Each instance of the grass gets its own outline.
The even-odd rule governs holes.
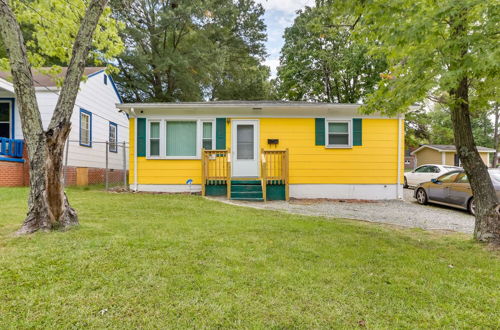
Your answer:
[[[351,328],[361,326],[372,328],[500,328],[500,256],[460,234],[440,234],[418,230],[401,229],[354,221],[309,217],[238,207],[207,200],[197,196],[107,193],[95,190],[69,189],[68,194],[72,203],[79,211],[81,226],[68,232],[41,233],[24,237],[11,236],[24,219],[27,190],[23,188],[0,188],[0,328],[110,328],[221,327],[270,328]]]

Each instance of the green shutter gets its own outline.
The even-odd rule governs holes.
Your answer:
[[[216,118],[216,149],[218,150],[222,150],[226,149],[226,118]]]
[[[361,146],[362,144],[362,119],[360,118],[354,118],[353,121],[353,146]]]
[[[324,146],[325,144],[325,118],[316,118],[315,121],[315,145],[320,146]]]
[[[137,156],[140,157],[145,157],[146,155],[146,119],[144,118],[137,118]]]

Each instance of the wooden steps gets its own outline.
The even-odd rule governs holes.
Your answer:
[[[257,201],[263,201],[263,194],[261,182],[260,180],[231,180],[231,199],[234,200]]]

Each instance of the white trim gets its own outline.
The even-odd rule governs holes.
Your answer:
[[[200,148],[203,148],[203,139],[204,141],[203,134],[203,124],[206,123],[211,123],[212,125],[212,134],[211,138],[212,142],[212,149],[210,150],[215,150],[216,148],[216,124],[214,119],[201,119],[200,122],[200,144]]]
[[[212,122],[212,135],[214,145],[215,143],[215,119],[212,117],[204,119],[189,117],[171,117],[159,116],[147,117],[141,116],[142,118],[146,118],[147,125],[146,126],[146,159],[156,160],[160,159],[173,160],[177,159],[192,160],[197,160],[201,159],[202,137],[202,122]],[[173,121],[187,121],[196,123],[196,156],[166,156],[166,135],[167,123]],[[159,156],[150,156],[150,122],[160,122],[160,152]]]
[[[138,191],[138,159],[137,155],[138,147],[137,143],[138,125],[138,120],[136,116],[135,118],[134,131],[134,142],[133,140],[134,148],[134,179],[135,191]],[[134,109],[132,107],[132,113],[136,114],[135,113]]]
[[[91,147],[91,116],[90,114],[86,112],[80,111],[80,119],[79,117],[80,123],[80,145],[86,146],[87,147]],[[83,128],[82,123],[83,123],[82,116],[87,118],[87,122],[88,126]],[[82,134],[85,130],[87,133],[87,140],[83,141]]]
[[[290,192],[290,197],[295,198],[301,198],[305,199],[310,198],[345,199],[376,200],[393,200],[397,194],[399,188],[402,192],[402,186],[395,184],[313,184],[292,184],[289,186]]]
[[[249,120],[245,119],[236,119],[231,121],[231,151],[232,155],[231,174],[232,177],[260,177],[261,173],[260,172],[260,120],[258,119],[253,119]],[[236,126],[240,124],[246,124],[254,126],[254,157],[253,161],[257,162],[257,175],[255,176],[248,174],[237,176],[234,174],[237,167],[239,161],[246,161],[244,160],[237,160],[237,141]]]
[[[307,199],[308,198],[350,199],[369,200],[393,200],[397,189],[396,184],[310,184],[292,184],[290,187],[290,197]],[[181,184],[139,184],[137,187],[138,191],[151,192],[183,193],[188,192],[201,192],[201,185],[195,184],[190,186]]]
[[[300,106],[284,104],[277,106],[264,107],[260,110],[256,110],[250,106],[215,106],[211,104],[204,104],[188,105],[181,103],[173,103],[169,104],[159,104],[148,107],[138,103],[136,110],[140,110],[141,117],[180,118],[193,117],[198,119],[214,117],[247,118],[330,118],[334,119],[351,118],[397,119],[397,116],[391,116],[383,115],[379,112],[368,115],[358,113],[358,105],[309,104]],[[117,104],[116,107],[124,112],[129,113],[129,105]]]
[[[352,122],[352,118],[348,118],[350,119],[326,119],[325,122],[325,148],[330,149],[328,148],[335,149],[351,149],[353,144],[353,137],[352,126],[353,128]],[[347,123],[348,125],[348,144],[346,145],[337,145],[329,144],[329,123]]]
[[[146,158],[149,159],[161,159],[162,157],[162,152],[163,148],[164,134],[163,121],[161,120],[153,119],[149,119],[145,122],[147,123],[146,128]],[[153,123],[158,123],[159,125],[159,155],[157,156],[151,156],[150,151],[151,151],[150,136],[150,125]]]
[[[4,79],[0,78],[0,89],[4,89],[5,90],[12,93],[15,93],[15,91],[12,83],[11,83]]]
[[[401,185],[401,175],[402,149],[401,151],[402,143],[402,120],[400,117],[398,120],[398,140],[397,149],[398,147],[397,154],[397,177],[396,194],[396,198],[400,199],[404,198],[402,189],[400,189]]]
[[[441,160],[442,164],[440,165],[446,165],[446,152],[441,152]]]
[[[166,184],[165,185],[159,184],[141,184],[136,186],[137,191],[152,192],[160,192],[173,193],[196,192],[201,192],[201,185],[196,184],[192,185],[183,184],[170,184],[172,185]]]

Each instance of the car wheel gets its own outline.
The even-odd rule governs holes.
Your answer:
[[[407,182],[407,178],[405,176],[404,178],[404,183],[403,188],[408,188],[409,187]]]
[[[474,217],[475,215],[475,202],[474,198],[471,198],[468,203],[468,210]]]
[[[428,198],[427,200],[427,195],[424,189],[423,188],[419,188],[416,194],[416,196],[417,202],[422,205],[423,205],[427,204]]]

